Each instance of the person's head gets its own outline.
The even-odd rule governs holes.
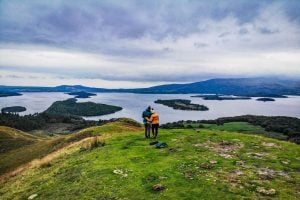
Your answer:
[[[147,110],[150,111],[151,111],[152,107],[151,109],[151,106],[148,106]]]
[[[152,107],[150,111],[152,114],[155,113],[155,111]]]

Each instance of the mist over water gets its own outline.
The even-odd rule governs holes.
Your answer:
[[[109,115],[89,117],[85,117],[85,119],[95,120],[102,119],[108,119],[122,117],[126,117],[134,119],[140,122],[142,121],[141,114],[146,107],[150,105],[160,114],[160,119],[161,123],[183,120],[191,120],[214,119],[221,117],[235,116],[249,114],[255,115],[278,116],[287,116],[300,118],[300,96],[289,96],[289,98],[279,98],[274,102],[264,102],[256,101],[257,97],[253,98],[250,100],[226,100],[222,101],[208,100],[204,100],[200,98],[192,98],[190,94],[142,94],[120,93],[97,93],[97,96],[93,96],[88,99],[78,99],[78,102],[84,102],[89,101],[119,106],[123,107],[123,110]],[[24,106],[27,110],[24,112],[20,113],[21,115],[32,114],[38,112],[42,112],[48,108],[53,102],[74,97],[67,94],[61,93],[55,93],[39,92],[37,93],[25,93],[21,96],[6,97],[0,98],[0,109],[9,106]],[[158,99],[188,99],[192,100],[192,103],[205,104],[209,109],[209,111],[187,111],[175,110],[166,106],[153,103]]]

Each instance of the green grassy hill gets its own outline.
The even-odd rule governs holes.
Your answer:
[[[156,149],[148,143],[152,140],[143,139],[143,129],[130,120],[122,120],[101,126],[88,128],[74,134],[77,139],[72,141],[72,145],[66,146],[55,156],[48,155],[46,159],[37,162],[21,173],[0,184],[0,193],[1,199],[26,199],[30,197],[36,199],[151,199],[260,199],[264,198],[271,199],[300,199],[299,187],[300,177],[300,145],[254,135],[243,134],[232,131],[217,130],[212,128],[196,129],[175,129],[161,130],[159,134],[159,140],[166,142],[169,146],[163,149]]]
[[[14,149],[19,148],[33,143],[39,138],[37,137],[32,135],[16,129],[3,126],[0,126],[0,154],[3,153],[7,152]]]

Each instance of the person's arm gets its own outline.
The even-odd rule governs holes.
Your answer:
[[[152,114],[150,118],[146,117],[146,120],[150,122],[152,122],[153,119]]]

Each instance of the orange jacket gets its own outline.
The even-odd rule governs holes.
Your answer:
[[[157,113],[153,113],[150,118],[145,118],[153,124],[159,124],[159,115]]]

